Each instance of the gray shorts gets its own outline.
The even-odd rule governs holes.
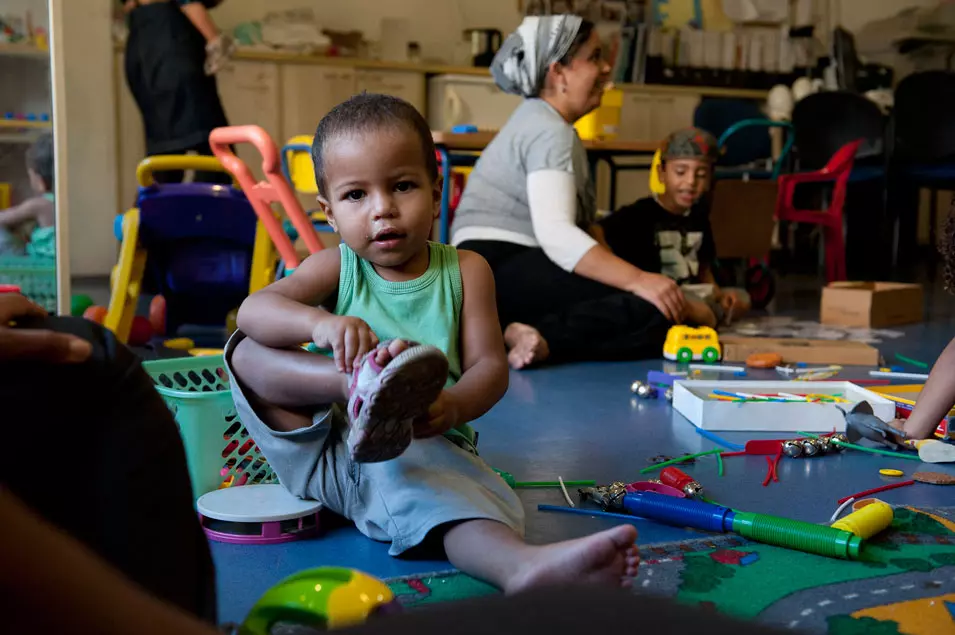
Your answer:
[[[235,376],[230,356],[244,335],[237,331],[226,345],[225,358],[238,415],[284,485],[292,494],[301,498],[317,500],[330,510],[351,519],[363,534],[374,540],[391,543],[389,554],[397,555],[421,543],[431,530],[443,524],[476,519],[499,521],[523,535],[524,513],[520,500],[501,478],[476,455],[459,447],[444,437],[416,440],[400,457],[386,462],[358,464],[352,461],[344,441],[347,425],[337,406],[331,406],[315,411],[312,426],[291,432],[279,432],[270,428],[255,411]]]

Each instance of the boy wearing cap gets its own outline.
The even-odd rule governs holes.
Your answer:
[[[685,319],[687,323],[712,326],[726,323],[750,309],[750,298],[744,289],[719,289],[711,269],[716,255],[707,209],[701,201],[710,187],[713,165],[718,157],[718,146],[712,135],[698,128],[686,128],[670,134],[664,142],[660,154],[659,177],[665,188],[665,193],[644,198],[619,210],[601,222],[607,244],[615,254],[642,270],[666,275],[681,285],[687,300]]]

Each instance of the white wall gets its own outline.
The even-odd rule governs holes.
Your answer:
[[[857,32],[868,22],[892,17],[908,7],[916,6],[921,7],[931,7],[940,3],[936,0],[832,0],[833,27],[838,25],[852,32]]]

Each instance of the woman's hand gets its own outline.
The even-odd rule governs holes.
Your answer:
[[[683,293],[675,282],[668,277],[661,274],[642,272],[632,287],[631,292],[654,305],[670,322],[679,323],[683,321],[686,305],[686,301]]]
[[[20,294],[0,294],[0,362],[17,361],[35,361],[55,363],[80,363],[86,361],[92,353],[92,347],[89,342],[79,337],[44,329],[15,328],[13,322],[47,317],[46,311]]]

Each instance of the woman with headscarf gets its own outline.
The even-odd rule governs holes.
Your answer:
[[[636,359],[660,356],[668,327],[683,318],[684,298],[676,284],[665,276],[641,270],[612,254],[596,224],[596,200],[585,149],[572,124],[599,106],[610,69],[602,57],[601,43],[592,23],[572,15],[525,18],[515,33],[506,38],[490,69],[500,89],[526,98],[478,159],[456,212],[452,230],[452,244],[481,254],[491,266],[496,280],[498,308],[512,367],[522,368],[549,358],[553,361],[610,359]]]
[[[222,0],[120,0],[126,12],[129,31],[125,54],[125,70],[127,83],[142,115],[145,130],[147,155],[196,153],[203,155],[213,155],[207,139],[214,128],[229,125],[217,91],[215,74],[224,64],[233,46],[229,36],[220,33],[207,10],[220,4]],[[198,172],[196,181],[230,183],[229,174]],[[155,174],[155,180],[165,182],[182,180],[182,172],[164,172]]]

